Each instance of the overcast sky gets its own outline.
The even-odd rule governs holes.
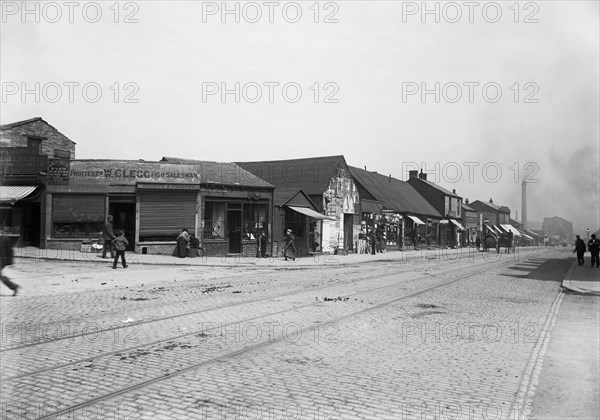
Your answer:
[[[77,143],[77,158],[159,160],[163,155],[217,161],[269,160],[344,154],[349,164],[404,179],[414,163],[428,170],[430,179],[472,201],[491,199],[521,214],[521,181],[530,173],[528,220],[541,221],[544,217],[561,216],[573,222],[578,233],[589,227],[593,231],[599,228],[599,3],[595,1],[482,2],[427,2],[428,14],[420,2],[383,1],[289,2],[226,2],[229,13],[223,13],[223,2],[86,2],[29,2],[25,12],[22,2],[2,2],[1,38],[2,124],[40,116]]]

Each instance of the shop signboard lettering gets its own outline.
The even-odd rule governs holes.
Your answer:
[[[68,185],[69,181],[70,165],[68,160],[62,159],[49,159],[49,162],[47,174],[47,180],[49,185]]]

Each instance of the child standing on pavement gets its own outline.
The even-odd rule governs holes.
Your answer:
[[[126,263],[125,254],[126,249],[129,244],[128,240],[124,236],[123,231],[118,231],[116,237],[111,241],[114,243],[115,253],[116,254],[113,263],[113,269],[116,269],[119,256],[121,256],[123,269],[128,267]]]

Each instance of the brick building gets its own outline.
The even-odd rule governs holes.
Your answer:
[[[0,221],[2,232],[18,237],[21,245],[43,246],[47,234],[45,221],[46,217],[46,187],[48,179],[67,169],[69,160],[75,158],[75,143],[40,117],[0,126]]]

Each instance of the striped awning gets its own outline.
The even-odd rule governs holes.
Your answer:
[[[508,231],[508,232],[512,232],[514,236],[518,237],[522,236],[520,232],[515,228],[511,225],[505,224],[501,224],[501,227]]]
[[[0,186],[0,203],[8,203],[12,204],[30,195],[38,187],[34,186]]]

